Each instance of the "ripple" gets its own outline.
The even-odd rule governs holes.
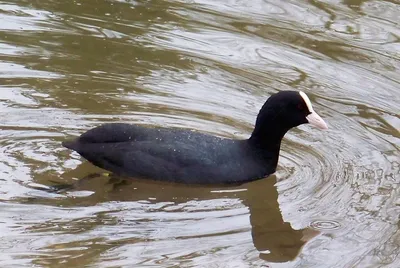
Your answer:
[[[58,78],[62,76],[60,75],[44,71],[32,70],[28,68],[27,67],[12,63],[3,62],[1,63],[0,64],[0,69],[6,70],[8,70],[1,73],[0,78],[4,79],[7,78],[43,78],[45,79]]]
[[[0,27],[0,30],[15,31],[13,30],[22,31],[47,30],[49,30],[49,28],[39,26],[39,22],[44,22],[48,18],[51,13],[46,11],[40,10],[36,10],[22,7],[15,5],[4,4],[0,4],[0,12],[3,13],[2,18],[2,23]]]
[[[335,230],[341,228],[341,226],[339,222],[331,220],[313,220],[309,225],[310,227],[315,229],[318,230]]]

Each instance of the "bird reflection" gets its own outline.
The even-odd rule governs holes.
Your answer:
[[[276,176],[270,176],[269,178],[250,183],[246,185],[247,191],[241,199],[244,204],[250,209],[250,221],[252,228],[251,232],[254,246],[258,249],[260,258],[270,262],[286,262],[295,259],[305,244],[319,233],[318,231],[308,228],[297,230],[293,229],[290,223],[284,221],[279,206],[277,189],[275,185],[276,181]]]
[[[250,213],[251,233],[254,246],[258,250],[260,258],[269,262],[287,262],[295,259],[305,244],[318,234],[318,231],[308,228],[297,230],[293,229],[289,223],[284,221],[279,207],[275,176],[245,184],[236,186],[211,186],[187,185],[135,179],[127,179],[101,173],[93,173],[72,184],[55,186],[57,190],[88,190],[94,193],[86,197],[70,199],[58,199],[59,205],[68,206],[94,205],[100,202],[115,201],[126,201],[155,200],[151,202],[166,202],[183,203],[193,200],[211,200],[219,198],[231,198],[240,199],[244,205],[248,207]],[[78,174],[84,174],[87,165],[83,164],[76,169],[72,170],[70,174],[64,174],[64,177],[74,177]]]

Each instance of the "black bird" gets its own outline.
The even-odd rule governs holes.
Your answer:
[[[73,140],[62,142],[64,146],[77,152],[96,166],[122,176],[172,182],[196,184],[226,184],[233,183],[238,184],[263,178],[275,172],[278,161],[281,141],[287,130],[302,124],[309,123],[321,129],[327,129],[327,125],[323,120],[313,109],[310,101],[305,93],[294,91],[283,91],[270,96],[258,114],[254,130],[249,138],[244,140],[223,138],[188,130],[160,128],[150,128],[131,124],[117,123],[105,124],[90,130]]]

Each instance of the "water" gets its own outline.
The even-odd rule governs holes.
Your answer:
[[[398,1],[372,1],[354,0],[332,1],[226,1],[206,0],[184,1],[21,1],[0,2],[0,211],[0,267],[399,267],[400,159],[399,149],[400,127],[400,5]],[[221,136],[244,138],[251,132],[258,110],[271,93],[288,89],[304,90],[310,97],[316,110],[328,123],[331,129],[323,132],[304,125],[289,132],[283,142],[278,172],[269,178],[235,187],[199,187],[138,180],[127,181],[105,176],[81,181],[78,188],[64,193],[50,193],[40,189],[56,184],[67,184],[102,171],[86,162],[75,153],[61,147],[62,141],[104,122],[127,122],[155,126],[188,128]]]

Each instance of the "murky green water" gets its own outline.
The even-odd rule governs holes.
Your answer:
[[[353,0],[333,1],[232,1],[212,0],[177,1],[56,1],[51,0],[35,1],[0,1],[0,267],[400,267],[400,239],[399,223],[400,203],[400,3],[394,0],[378,1]],[[328,122],[331,130],[322,132],[305,125],[288,133],[282,146],[279,169],[275,176],[237,187],[200,187],[104,177],[83,181],[78,189],[58,194],[35,189],[59,183],[71,183],[92,173],[101,171],[60,145],[62,141],[104,122],[128,122],[156,126],[189,128],[222,136],[243,138],[249,135],[259,108],[271,93],[290,89],[303,90],[311,97],[315,108]]]

